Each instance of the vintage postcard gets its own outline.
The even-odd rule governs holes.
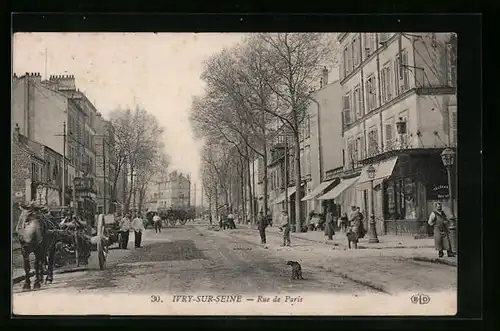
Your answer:
[[[455,315],[457,311],[457,96],[456,91],[457,35],[452,33],[382,33],[376,31],[356,33],[17,33],[13,34],[12,73],[12,307],[14,315],[322,315],[326,316],[393,315]]]

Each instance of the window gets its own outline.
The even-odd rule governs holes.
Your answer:
[[[354,120],[361,118],[364,114],[363,107],[363,100],[362,98],[360,86],[359,85],[354,89],[353,96],[353,101],[352,105],[353,111]]]
[[[377,106],[377,102],[376,97],[377,99],[376,88],[376,84],[374,75],[370,75],[367,80],[366,83],[366,88],[367,110],[368,112],[376,108]]]
[[[378,144],[378,130],[376,129],[371,129],[368,134],[368,156],[372,156],[378,154],[379,149]]]
[[[401,53],[401,63],[399,55],[396,56],[396,60],[394,64],[395,73],[396,91],[397,95],[401,94],[405,92],[409,89],[409,84],[408,61],[408,57],[407,53],[404,49]]]
[[[390,180],[385,183],[384,187],[385,201],[386,201],[384,213],[384,218],[393,220],[416,219],[417,217],[416,199],[418,195],[416,181],[411,178],[406,178],[404,179]]]
[[[347,142],[347,155],[348,159],[347,160],[348,168],[353,168],[354,164],[354,142],[352,138],[349,138]]]
[[[347,125],[351,123],[351,118],[350,99],[350,91],[349,93],[343,96],[343,108],[344,124]]]
[[[311,170],[310,153],[310,148],[311,147],[307,146],[305,148],[305,155],[304,159],[305,165],[305,174],[307,175],[311,175]]]
[[[456,87],[456,49],[455,45],[451,43],[447,43],[446,46],[446,55],[447,77],[447,82],[448,86],[452,87]]]
[[[311,115],[307,114],[305,119],[306,123],[305,132],[305,138],[309,138],[310,136],[311,129],[310,124],[310,116]]]
[[[362,135],[357,138],[358,142],[358,160],[363,160],[365,157],[365,140],[363,135]]]
[[[381,98],[384,103],[389,101],[392,100],[392,72],[390,63],[386,63],[382,69],[381,70]]]
[[[363,34],[364,40],[364,48],[365,58],[369,57],[376,49],[375,44],[375,34],[373,33],[365,33]]]
[[[456,106],[449,106],[450,124],[451,139],[450,139],[453,144],[456,145],[457,143],[457,124],[458,126],[457,117],[457,110]]]
[[[385,123],[385,147],[387,151],[391,150],[393,149],[394,141],[394,130],[393,119],[389,120]]]
[[[355,38],[353,38],[351,46],[352,48],[353,64],[354,68],[358,66],[361,62],[361,48],[360,39],[357,35]]]
[[[348,72],[349,73],[352,71],[353,67],[353,56],[352,47],[347,47],[347,52],[348,56],[347,60]]]
[[[344,78],[349,72],[348,59],[349,56],[348,51],[348,47],[345,47],[343,51],[343,74]]]

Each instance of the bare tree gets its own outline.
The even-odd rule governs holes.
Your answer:
[[[143,163],[138,166],[136,170],[136,191],[138,194],[138,213],[142,212],[144,205],[146,201],[146,194],[150,184],[152,183],[154,177],[160,174],[167,174],[170,162],[170,158],[166,154],[162,153],[158,154],[152,162]]]
[[[128,211],[134,187],[134,175],[139,176],[141,171],[147,168],[143,165],[153,162],[163,147],[162,140],[162,134],[163,130],[155,117],[144,109],[137,107],[133,112],[131,109],[119,110],[114,111],[111,115],[111,122],[114,128],[116,145],[115,152],[121,163],[121,171],[125,166],[129,172],[130,184],[129,191],[125,203],[125,211]],[[115,191],[119,174],[117,170],[113,185],[113,190]]]
[[[278,101],[273,110],[268,106],[260,107],[261,110],[278,118],[289,128],[294,139],[295,176],[296,194],[295,205],[296,231],[301,231],[303,220],[300,199],[301,186],[300,149],[300,126],[311,99],[309,94],[317,85],[322,67],[326,65],[332,66],[336,59],[336,39],[334,34],[312,33],[262,33],[250,39],[251,49],[246,58],[248,64],[257,63],[253,68],[259,75],[259,81],[262,80],[266,87],[276,95]]]

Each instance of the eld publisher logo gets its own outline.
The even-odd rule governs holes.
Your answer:
[[[411,302],[414,304],[418,304],[423,305],[429,304],[431,300],[429,296],[424,294],[414,294],[411,298]]]

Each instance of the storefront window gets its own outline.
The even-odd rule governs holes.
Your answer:
[[[416,187],[415,182],[414,180],[410,178],[406,178],[404,181],[404,201],[405,219],[415,219],[417,218],[416,211]]]
[[[384,214],[384,218],[390,220],[415,219],[417,218],[417,208],[416,199],[417,195],[416,182],[411,178],[404,179],[400,179],[387,181],[384,186],[384,199],[385,203]]]

